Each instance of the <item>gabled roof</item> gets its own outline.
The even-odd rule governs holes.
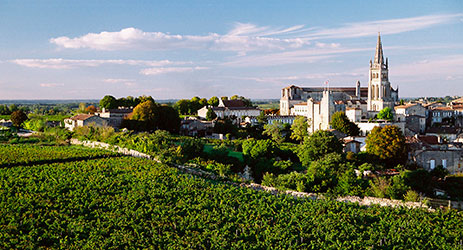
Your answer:
[[[246,107],[246,105],[244,101],[240,100],[224,100],[222,101],[225,108],[226,107]]]
[[[409,104],[399,105],[394,107],[394,109],[408,108],[418,105],[417,103],[407,103]]]
[[[94,116],[96,115],[88,114],[79,114],[77,115],[76,115],[72,117],[71,117],[68,119],[75,120],[82,120],[82,121]]]

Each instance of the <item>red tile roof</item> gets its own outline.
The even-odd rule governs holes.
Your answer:
[[[76,115],[68,119],[75,120],[85,120],[89,118],[95,116],[91,114],[78,114],[80,115]]]

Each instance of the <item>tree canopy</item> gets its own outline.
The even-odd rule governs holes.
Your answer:
[[[375,156],[386,163],[395,165],[399,163],[404,163],[407,158],[407,151],[405,142],[405,138],[400,128],[396,126],[391,125],[387,125],[383,127],[375,127],[366,138],[366,149],[367,153]]]
[[[217,117],[216,113],[211,109],[213,108],[208,108],[208,110],[206,114],[206,119],[209,121],[213,120]]]
[[[393,120],[393,112],[391,108],[387,107],[383,109],[378,113],[377,118],[380,119],[391,121]]]
[[[308,129],[309,127],[308,120],[306,117],[302,116],[297,116],[294,121],[291,127],[292,134],[291,134],[290,138],[294,140],[301,141],[307,136],[308,136]]]
[[[280,143],[284,142],[285,141],[285,137],[284,133],[285,127],[283,123],[279,121],[275,121],[271,124],[268,124],[264,125],[264,129],[263,134],[266,135],[270,136],[275,142]]]
[[[330,124],[332,128],[350,136],[355,136],[359,135],[360,131],[359,127],[354,123],[350,121],[343,111],[339,111],[335,113],[334,113],[331,120]]]
[[[321,158],[325,155],[331,153],[341,153],[343,149],[342,143],[338,140],[334,134],[328,131],[322,130],[318,130],[308,137],[305,138],[303,143],[299,147],[298,152],[298,156],[301,162],[304,166],[308,166],[311,162],[317,160]]]
[[[12,113],[10,118],[14,126],[19,127],[28,119],[27,115],[21,110],[17,110]]]
[[[110,95],[106,95],[100,100],[99,105],[101,108],[110,109],[114,109],[118,107],[118,103],[116,98]]]
[[[208,101],[208,105],[212,106],[216,106],[215,107],[219,105],[219,98],[216,96],[211,97]]]

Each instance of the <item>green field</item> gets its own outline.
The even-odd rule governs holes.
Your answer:
[[[356,205],[329,201],[302,201],[286,196],[279,196],[183,174],[174,168],[144,159],[113,155],[96,159],[82,159],[90,155],[85,149],[74,147],[49,147],[25,148],[21,146],[4,145],[0,150],[11,155],[9,159],[23,159],[34,155],[27,152],[43,152],[41,159],[49,158],[48,164],[21,166],[3,166],[0,170],[0,249],[58,249],[135,249],[298,249],[461,249],[463,236],[463,215],[454,211],[432,213],[422,210],[411,210],[403,208],[360,207]],[[62,152],[59,158],[48,153],[53,151]],[[96,149],[97,155],[105,153]]]

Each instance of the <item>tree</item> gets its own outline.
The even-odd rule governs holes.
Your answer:
[[[201,108],[208,105],[208,100],[206,98],[202,98],[199,100],[200,108]]]
[[[222,101],[227,100],[228,100],[228,97],[226,96],[222,96],[221,99]]]
[[[182,100],[177,101],[174,106],[177,111],[181,114],[183,115],[187,115],[190,111],[190,100],[184,99],[180,99]]]
[[[198,97],[194,97],[190,100],[189,105],[189,109],[188,113],[191,114],[196,114],[199,109],[203,107],[204,106],[200,104],[200,100],[202,100]]]
[[[86,108],[85,109],[85,113],[94,114],[97,110],[95,106],[93,105],[91,105]]]
[[[405,163],[407,158],[407,151],[405,142],[405,138],[400,128],[396,126],[391,125],[387,125],[383,127],[375,127],[366,138],[366,152],[377,157],[379,159],[384,161],[385,163],[394,165],[401,164]]]
[[[7,105],[3,104],[5,105],[0,105],[0,115],[7,115],[11,114],[11,113]]]
[[[318,130],[310,136],[305,138],[303,143],[299,146],[297,154],[301,162],[304,166],[309,166],[310,162],[317,160],[321,158],[325,155],[331,153],[341,153],[343,148],[341,143],[334,134],[328,131]]]
[[[10,114],[11,113],[19,110],[18,106],[14,104],[11,104],[9,107]]]
[[[110,109],[114,109],[118,107],[117,101],[116,98],[110,95],[106,95],[100,100],[99,104],[101,108]]]
[[[263,127],[266,123],[267,125],[267,118],[264,111],[261,111],[259,115],[259,116],[256,117],[258,124],[258,126]]]
[[[157,117],[153,118],[155,119],[154,123],[157,129],[165,130],[170,132],[173,133],[178,133],[180,126],[181,120],[177,111],[173,108],[169,106],[165,105],[157,106],[156,104],[157,111],[154,113],[158,113]]]
[[[380,119],[391,121],[393,120],[393,112],[391,108],[387,107],[383,109],[378,113],[377,118]]]
[[[307,173],[309,177],[312,181],[312,191],[317,192],[325,192],[332,188],[336,187],[338,176],[342,175],[347,170],[352,170],[352,165],[348,165],[340,153],[335,152],[333,153],[329,153],[320,158],[316,160],[311,162],[308,168]]]
[[[139,104],[134,108],[132,117],[130,117],[134,120],[145,122],[149,127],[154,127],[155,125],[155,121],[158,115],[158,108],[157,104],[149,100]]]
[[[215,96],[211,97],[208,101],[208,104],[211,106],[215,106],[215,107],[219,105],[219,98]]]
[[[330,123],[331,127],[341,132],[350,136],[355,136],[359,135],[360,131],[359,127],[354,123],[350,121],[343,111],[339,111],[333,114],[333,115]]]
[[[308,120],[306,117],[302,116],[297,116],[294,121],[291,127],[291,129],[292,133],[290,138],[294,140],[297,140],[302,142],[305,137],[308,136],[308,126],[309,128]]]
[[[77,112],[80,113],[84,113],[85,112],[86,104],[86,103],[81,102],[80,104],[79,102],[79,107]]]
[[[264,125],[264,130],[263,134],[270,136],[274,141],[280,144],[280,143],[284,142],[285,138],[283,134],[284,127],[282,122],[278,121],[274,121],[272,124],[268,124]]]
[[[217,117],[216,113],[211,109],[213,108],[208,108],[208,110],[206,114],[206,119],[209,121],[213,120]]]
[[[14,126],[19,127],[28,119],[27,115],[21,110],[17,110],[12,113],[10,118]]]

